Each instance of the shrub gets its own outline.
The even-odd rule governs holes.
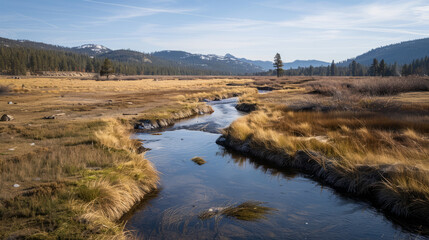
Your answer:
[[[0,85],[0,95],[10,92],[10,88],[7,86]]]

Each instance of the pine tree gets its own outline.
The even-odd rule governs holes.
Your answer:
[[[378,72],[383,78],[386,74],[387,66],[385,63],[384,59],[382,59],[379,65]]]
[[[369,70],[369,74],[372,76],[378,76],[379,72],[379,66],[378,61],[375,57],[373,60],[373,62]]]
[[[357,76],[358,74],[357,66],[357,62],[354,60],[353,59],[351,66],[351,75],[353,76]]]
[[[282,67],[284,66],[279,53],[277,53],[274,58],[274,61],[273,66],[275,67],[276,71],[277,77],[280,77],[283,73],[283,69]]]
[[[332,76],[336,76],[338,72],[338,70],[335,64],[334,59],[331,64],[330,71],[330,75]]]
[[[114,72],[114,69],[112,64],[108,58],[107,57],[104,61],[102,66],[101,67],[100,72],[100,76],[102,76],[106,75],[108,80],[109,75]]]
[[[312,76],[313,76],[314,72],[314,67],[311,65],[310,64],[309,71],[309,75]]]

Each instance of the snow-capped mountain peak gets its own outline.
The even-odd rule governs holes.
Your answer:
[[[106,53],[111,51],[110,49],[104,46],[97,44],[86,44],[76,47],[72,48],[86,53],[90,55],[94,55]]]

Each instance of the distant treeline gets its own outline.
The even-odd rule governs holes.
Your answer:
[[[386,64],[383,58],[380,62],[376,59],[374,59],[370,67],[368,67],[353,61],[347,66],[337,66],[334,61],[329,66],[313,67],[314,66],[306,67],[302,67],[295,69],[285,69],[283,75],[290,76],[360,76],[386,76],[429,75],[429,57],[415,60],[411,63],[400,66],[397,64]],[[276,74],[275,70],[270,70],[267,72],[258,73],[257,75],[264,75],[275,76]]]
[[[55,50],[44,50],[22,47],[0,47],[0,74],[24,75],[28,72],[35,73],[43,71],[74,71],[99,73],[104,58],[91,57],[87,55]],[[160,66],[156,64],[139,62],[128,62],[112,61],[113,66],[116,74],[133,75],[218,75],[222,73],[213,71],[181,66],[176,66],[173,64]]]
[[[411,75],[429,75],[429,57],[425,57],[425,58],[414,60],[412,63],[403,65],[402,68],[402,75],[406,75],[404,76]]]

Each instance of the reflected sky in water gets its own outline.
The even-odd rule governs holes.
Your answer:
[[[144,146],[153,150],[146,153],[146,157],[152,161],[161,173],[160,189],[141,204],[127,219],[126,229],[133,230],[145,239],[416,239],[425,238],[407,231],[391,221],[364,201],[355,200],[335,192],[331,189],[315,182],[308,177],[294,170],[280,171],[265,165],[259,159],[250,159],[239,154],[229,152],[214,143],[219,136],[217,129],[228,126],[233,120],[242,115],[234,109],[235,99],[212,103],[215,113],[190,120],[183,121],[159,135],[137,134],[137,138],[144,140]],[[264,219],[254,222],[241,221],[225,217],[218,217],[206,220],[199,219],[197,215],[211,208],[223,207],[244,202],[250,200],[264,202],[264,205],[278,210]],[[208,162],[200,167],[190,160],[197,155]]]

